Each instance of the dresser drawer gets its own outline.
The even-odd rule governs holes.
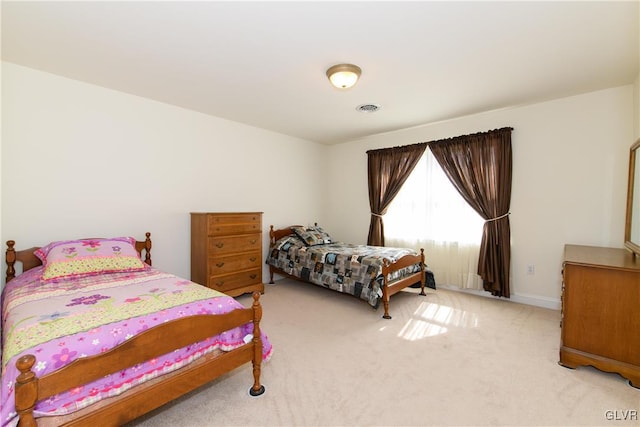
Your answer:
[[[208,282],[208,287],[209,287],[218,291],[226,293],[235,289],[243,286],[261,283],[261,269],[256,269],[237,273],[219,276],[210,276]]]
[[[248,214],[244,213],[239,213],[235,214],[226,214],[208,215],[208,234],[212,236],[232,235],[259,232],[261,231],[261,214],[257,213]]]
[[[214,276],[228,274],[242,270],[246,270],[256,268],[261,268],[261,253],[257,251],[255,252],[249,252],[241,254],[233,255],[219,256],[211,259],[209,263],[209,275]]]
[[[262,236],[261,232],[256,234],[252,234],[232,236],[213,236],[208,238],[208,253],[216,257],[222,255],[243,252],[257,251],[261,250]]]

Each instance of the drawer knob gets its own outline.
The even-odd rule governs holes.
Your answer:
[[[222,242],[218,242],[216,245],[217,248],[222,248],[224,245],[224,243]]]
[[[257,258],[255,257],[251,257],[250,260],[251,262],[255,262]]]
[[[220,268],[224,266],[224,262],[218,262],[220,263],[216,263],[216,266]]]
[[[251,245],[252,244],[255,244],[257,241],[257,239],[254,239],[250,240]]]
[[[254,279],[258,276],[255,274],[251,274],[250,277],[252,279]]]
[[[216,281],[216,286],[219,286],[220,287],[224,285],[224,281],[218,281],[217,283]]]

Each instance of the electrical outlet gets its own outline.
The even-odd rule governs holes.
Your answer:
[[[527,275],[534,275],[535,273],[535,266],[533,264],[529,264],[528,266],[527,264]]]

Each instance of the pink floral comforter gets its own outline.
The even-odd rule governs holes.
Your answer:
[[[169,320],[196,314],[222,314],[244,307],[231,297],[170,274],[152,268],[132,273],[115,273],[43,283],[40,279],[43,267],[37,267],[17,277],[5,286],[2,296],[2,325],[1,426],[12,425],[17,422],[14,404],[15,381],[19,373],[14,363],[21,355],[32,354],[36,356],[35,373],[40,376],[58,369],[78,358],[93,355],[109,350],[142,331]],[[67,414],[104,398],[120,394],[135,385],[176,369],[205,354],[217,349],[230,350],[243,345],[254,329],[251,323],[206,340],[53,397],[36,405],[36,416]],[[268,359],[273,348],[263,332],[263,359]]]

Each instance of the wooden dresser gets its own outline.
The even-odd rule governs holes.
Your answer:
[[[634,387],[640,387],[640,259],[625,249],[570,245],[565,245],[563,273],[560,364],[566,367],[573,368],[583,365],[591,365],[603,371],[617,373],[629,380]]]
[[[191,213],[191,280],[232,296],[236,296],[246,293],[255,291],[264,292],[264,285],[262,279],[262,212],[251,212],[249,213]]]

